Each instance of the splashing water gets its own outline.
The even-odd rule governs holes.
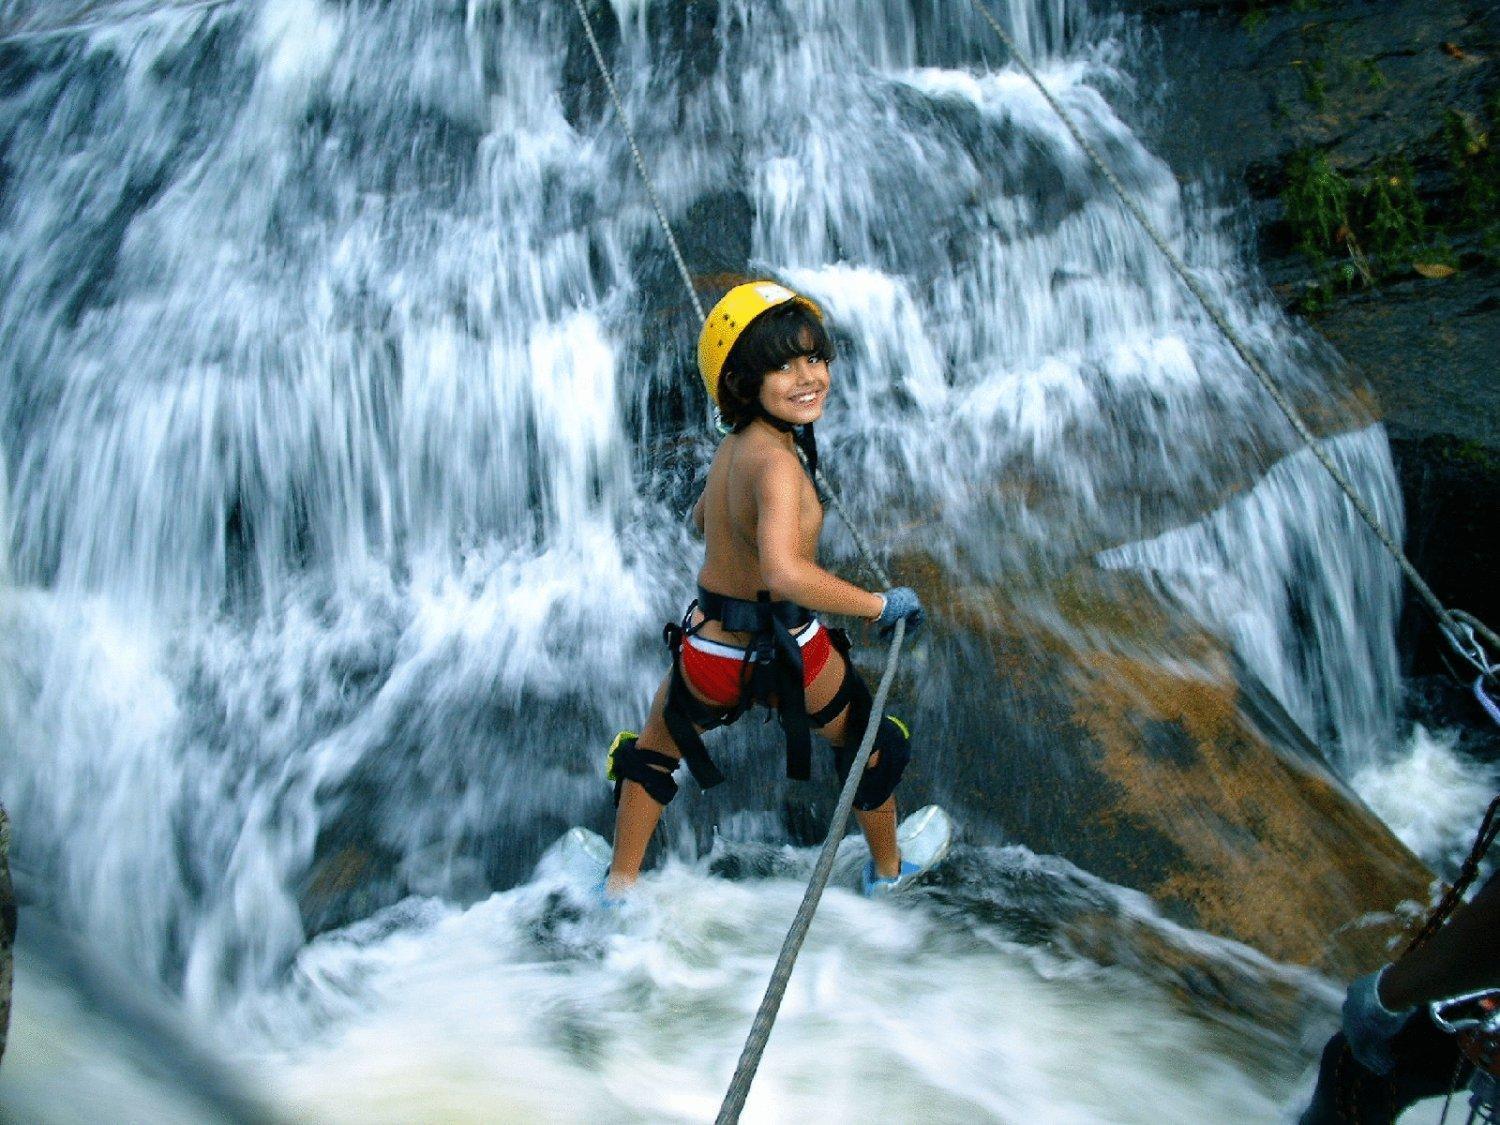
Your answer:
[[[662,665],[652,636],[685,602],[697,549],[678,516],[710,452],[684,388],[693,334],[617,125],[594,86],[571,5],[445,0],[383,5],[241,0],[220,5],[78,4],[81,29],[4,41],[0,433],[8,586],[0,587],[0,788],[15,819],[18,855],[63,923],[182,997],[192,1014],[266,1046],[266,1071],[307,1114],[339,1118],[339,1093],[365,1075],[373,1115],[480,1104],[544,1118],[705,1116],[792,894],[791,884],[720,884],[695,865],[669,869],[618,933],[547,946],[536,929],[590,927],[559,916],[532,864],[564,827],[608,817],[596,759],[615,726],[642,713]],[[1394,728],[1394,574],[1217,336],[966,2],[715,4],[617,3],[593,8],[668,209],[703,268],[775,273],[820,301],[842,342],[825,454],[861,524],[983,582],[1019,580],[1089,558],[1157,571],[1348,765],[1368,761]],[[1273,1116],[1307,1044],[1287,1032],[1259,1073],[1213,1035],[1137,962],[1103,968],[1078,950],[1022,955],[980,923],[1007,902],[989,867],[959,908],[906,914],[836,896],[758,1093],[765,1118],[881,1104],[947,1119],[1083,1120],[1135,1103],[1169,1119]],[[1010,0],[1001,12],[1045,78],[1279,379],[1306,397],[1325,396],[1330,365],[1256,291],[1227,214],[1184,192],[1113,109],[1133,94],[1122,44],[1076,0]],[[751,847],[782,843],[778,781],[762,806],[720,796],[674,805],[665,825],[684,864],[734,811]],[[1330,443],[1346,472],[1397,522],[1384,434],[1365,428]],[[0,8],[8,27],[60,26],[66,13],[16,1]],[[1098,1079],[1062,1050],[1068,1035],[1087,1045]],[[964,1029],[937,1055],[924,1027]],[[822,1079],[815,1043],[841,1061]]]

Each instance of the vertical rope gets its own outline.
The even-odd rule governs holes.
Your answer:
[[[897,623],[885,669],[875,695],[871,711],[872,717],[843,786],[829,829],[802,900],[786,936],[716,1120],[716,1125],[733,1125],[739,1118],[766,1046],[795,963],[832,870],[837,850],[853,806],[854,795],[872,752],[873,743],[893,678],[899,654],[905,635],[905,623],[903,619]]]
[[[699,324],[706,319],[705,312],[697,295],[692,277],[666,215],[662,203],[630,125],[624,106],[595,34],[583,0],[574,0],[574,5],[581,19],[589,45],[601,78],[606,87],[620,122],[633,158],[658,221],[664,231],[672,256],[691,302]]]

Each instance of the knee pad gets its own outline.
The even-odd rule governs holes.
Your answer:
[[[624,782],[629,779],[638,782],[652,799],[664,806],[670,803],[677,793],[678,785],[672,774],[680,760],[638,745],[638,737],[634,732],[622,731],[615,738],[608,751],[606,777],[614,783],[614,801],[618,805]]]
[[[911,750],[910,728],[894,716],[886,715],[881,720],[872,745],[872,758],[878,751],[880,759],[874,767],[867,767],[856,789],[854,806],[862,811],[871,811],[883,805],[893,794],[910,760]],[[846,746],[834,748],[835,763],[841,782],[846,779],[864,732],[863,728],[858,731],[846,730]]]

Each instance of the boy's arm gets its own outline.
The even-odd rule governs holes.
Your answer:
[[[756,541],[761,573],[773,598],[792,601],[814,611],[875,619],[882,611],[885,599],[833,575],[802,555],[801,502],[804,472],[797,458],[789,451],[777,451],[761,458],[751,469],[757,513]]]
[[[1492,876],[1471,901],[1461,906],[1427,944],[1398,959],[1380,978],[1378,996],[1388,1008],[1398,1009],[1469,992],[1500,987],[1500,877]]]
[[[698,498],[691,512],[691,521],[701,536],[705,530],[705,511],[706,487]]]

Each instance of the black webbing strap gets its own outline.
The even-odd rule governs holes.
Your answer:
[[[698,602],[706,618],[717,619],[727,631],[751,634],[747,652],[747,678],[742,706],[755,702],[775,707],[787,744],[787,777],[804,781],[811,776],[811,733],[805,704],[802,651],[791,629],[808,625],[815,619],[811,611],[790,601],[773,601],[767,591],[760,591],[755,601],[720,594],[700,586]]]
[[[830,642],[845,660],[844,675],[838,688],[828,703],[818,711],[809,713],[810,726],[819,729],[829,724],[841,714],[847,705],[856,700],[861,694],[868,700],[868,687],[848,656],[851,647],[846,630],[838,628],[828,628]],[[859,735],[855,735],[852,740],[857,743]],[[846,731],[846,740],[850,737]]]
[[[768,592],[760,591],[758,605],[766,607],[765,618],[770,622],[769,639],[763,631],[752,644],[752,694],[759,701],[769,703],[775,701],[778,720],[785,736],[787,761],[786,776],[794,780],[808,780],[811,775],[811,747],[809,719],[806,708],[803,678],[804,667],[801,648],[782,617],[768,612],[771,604]]]
[[[609,775],[614,781],[614,801],[618,805],[625,780],[633,780],[642,786],[653,800],[664,806],[670,803],[678,791],[678,785],[672,774],[678,764],[677,759],[638,744],[637,736],[622,734],[611,749],[609,760],[610,768]]]
[[[698,729],[709,729],[731,722],[743,712],[743,707],[732,708],[727,711],[713,708],[696,698],[688,689],[681,670],[680,652],[684,631],[680,626],[668,624],[663,631],[664,640],[672,654],[672,668],[667,697],[663,711],[663,719],[692,776],[702,789],[708,789],[724,781],[726,777],[709,756]]]
[[[790,629],[810,624],[815,617],[811,611],[793,602],[771,600],[768,592],[762,591],[754,601],[721,594],[699,586],[697,604],[707,618],[718,620],[727,631],[753,634],[765,631],[773,619],[780,622]]]

